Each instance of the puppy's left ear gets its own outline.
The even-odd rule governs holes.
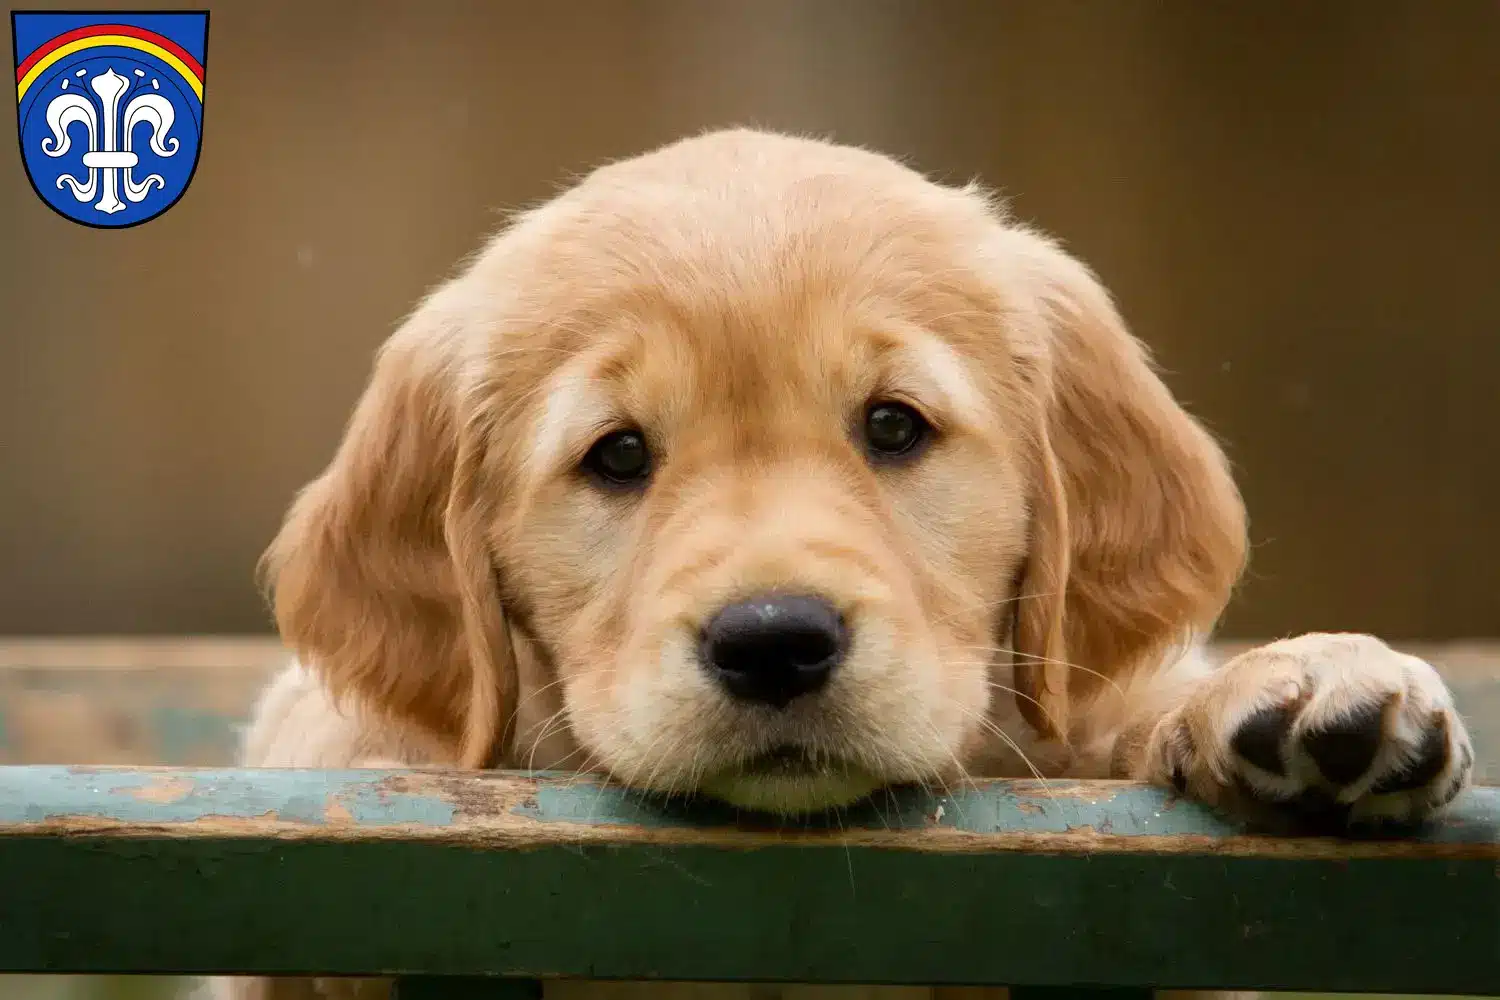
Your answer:
[[[1011,228],[1009,258],[1028,276],[1037,308],[1028,363],[1034,399],[1033,451],[1039,487],[1032,499],[1032,537],[1017,606],[1013,640],[1019,707],[1039,732],[1067,739],[1071,703],[1100,689],[1101,676],[1120,678],[1167,654],[1173,645],[1209,630],[1220,615],[1243,568],[1247,546],[1245,511],[1222,451],[1206,431],[1179,406],[1153,368],[1143,345],[1130,334],[1104,288],[1081,263],[1038,234]]]
[[[273,595],[277,622],[283,638],[337,695],[353,695],[361,705],[411,724],[449,746],[462,767],[484,767],[501,747],[517,692],[514,659],[486,537],[487,493],[480,488],[481,434],[466,425],[460,380],[462,339],[457,321],[443,314],[440,301],[428,300],[380,350],[373,373],[330,466],[300,493],[261,565]]]

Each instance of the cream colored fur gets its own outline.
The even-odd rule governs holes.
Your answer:
[[[265,562],[282,634],[299,659],[264,694],[247,735],[244,763],[253,766],[507,766],[594,770],[643,789],[705,791],[745,806],[792,811],[847,802],[889,782],[955,783],[977,776],[1119,776],[1171,784],[1227,810],[1323,788],[1360,817],[1420,818],[1442,808],[1468,777],[1468,738],[1435,671],[1369,637],[1311,634],[1210,664],[1201,645],[1229,598],[1247,551],[1244,511],[1219,446],[1173,399],[1100,285],[1081,264],[976,188],[940,186],[882,155],[809,139],[734,129],[703,135],[603,168],[513,223],[419,307],[385,347],[332,464],[299,495]],[[696,633],[719,606],[748,594],[784,589],[825,594],[853,624],[850,652],[827,690],[773,713],[728,699],[697,663]],[[1359,780],[1332,788],[1299,742],[1369,704],[1382,705],[1379,755]],[[908,462],[875,462],[857,441],[864,408],[884,399],[913,405],[934,428],[929,445]],[[638,490],[604,489],[579,472],[579,461],[602,433],[639,428],[653,450],[652,478]],[[1256,769],[1235,753],[1234,733],[1257,710],[1287,708],[1283,775]],[[787,779],[745,770],[755,754],[790,743],[833,763]],[[632,996],[769,997],[764,987],[641,987]],[[1438,744],[1443,767],[1416,788],[1377,788]],[[239,995],[286,999],[320,987],[312,981],[242,981]],[[558,983],[553,995],[623,996],[630,987]],[[783,996],[908,996],[924,992],[795,989]]]

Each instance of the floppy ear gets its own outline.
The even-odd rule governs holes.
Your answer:
[[[1031,545],[1022,577],[1013,637],[1019,708],[1041,733],[1067,739],[1070,703],[1104,683],[1098,674],[1117,678],[1166,654],[1173,645],[1210,629],[1226,604],[1247,556],[1245,511],[1220,447],[1178,404],[1153,369],[1143,345],[1129,333],[1105,290],[1082,264],[1039,235],[1019,233],[1045,319],[1037,383],[1039,424],[1034,430],[1040,487],[1033,500]]]
[[[335,694],[354,694],[361,703],[423,728],[455,749],[462,767],[483,767],[497,749],[517,680],[475,488],[480,455],[461,419],[457,382],[459,334],[422,308],[380,349],[372,375],[330,466],[299,494],[262,564],[282,636],[307,664],[321,673]]]

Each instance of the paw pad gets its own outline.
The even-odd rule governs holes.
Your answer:
[[[1342,787],[1353,784],[1372,767],[1385,739],[1387,713],[1397,699],[1393,697],[1385,702],[1357,706],[1354,710],[1304,734],[1301,739],[1301,746],[1327,781],[1335,786]]]
[[[1243,721],[1231,739],[1231,749],[1241,758],[1259,769],[1279,777],[1285,777],[1287,772],[1284,756],[1284,744],[1294,722],[1300,705],[1280,705],[1258,710]]]
[[[1390,818],[1408,818],[1447,804],[1461,789],[1472,765],[1472,753],[1464,740],[1454,741],[1449,715],[1441,710],[1416,719],[1400,717],[1409,707],[1398,694],[1361,704],[1329,718],[1306,717],[1319,710],[1306,699],[1260,708],[1243,719],[1228,741],[1228,750],[1239,763],[1231,766],[1238,795],[1308,818],[1348,818],[1394,815]],[[1382,798],[1391,805],[1372,810],[1359,804]]]
[[[1384,776],[1372,786],[1371,794],[1388,794],[1415,790],[1431,784],[1438,778],[1448,763],[1449,753],[1449,735],[1446,717],[1439,712],[1434,718],[1431,726],[1426,730],[1414,756],[1406,765]],[[1467,769],[1472,759],[1471,753],[1466,746],[1462,751],[1466,760],[1460,769]]]
[[[1369,636],[1310,634],[1249,651],[1229,663],[1177,712],[1162,721],[1154,736],[1152,767],[1157,779],[1191,795],[1258,819],[1293,820],[1298,828],[1328,820],[1340,828],[1423,821],[1454,799],[1471,778],[1473,757],[1468,734],[1437,671],[1423,661],[1397,652]]]

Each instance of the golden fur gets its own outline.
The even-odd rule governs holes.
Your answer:
[[[953,783],[968,776],[1113,775],[1176,783],[1211,803],[1237,804],[1230,736],[1252,711],[1294,701],[1303,728],[1337,717],[1364,695],[1402,700],[1389,715],[1382,768],[1401,770],[1427,728],[1446,727],[1445,770],[1422,788],[1373,795],[1378,768],[1345,801],[1369,815],[1417,816],[1442,806],[1467,777],[1467,736],[1432,668],[1366,637],[1311,635],[1253,652],[1215,670],[1198,646],[1226,604],[1246,558],[1246,516],[1220,447],[1174,400],[1088,269],[975,187],[943,187],[876,153],[802,138],[735,129],[698,136],[597,170],[575,187],[518,219],[423,302],[385,346],[333,462],[296,500],[264,563],[281,632],[298,657],[259,704],[244,758],[253,766],[522,766],[597,770],[642,789],[707,792],[744,806],[791,811],[847,802],[889,782]],[[826,690],[775,712],[728,699],[696,663],[695,632],[726,601],[770,590],[826,595],[852,624],[850,653]],[[882,398],[912,404],[935,428],[931,445],[911,462],[872,465],[850,435],[866,405]],[[578,462],[599,435],[625,425],[643,430],[657,463],[643,491],[603,491],[578,473]],[[757,754],[792,743],[826,766],[787,777],[744,770]],[[1319,780],[1296,760],[1282,778],[1248,770],[1250,784],[1294,794]]]

